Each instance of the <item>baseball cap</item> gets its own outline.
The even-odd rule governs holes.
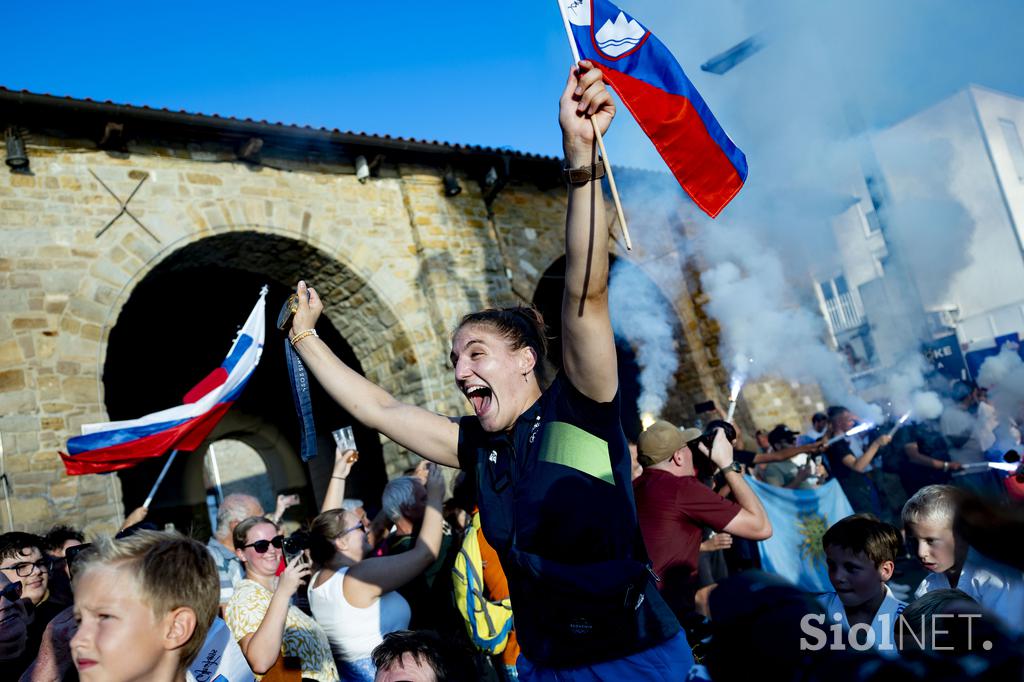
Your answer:
[[[651,466],[662,462],[668,459],[678,450],[690,442],[700,437],[702,433],[699,429],[693,428],[681,430],[669,422],[659,419],[641,433],[637,442],[638,452],[638,460],[642,466]]]
[[[791,439],[795,439],[799,434],[783,424],[778,424],[768,435],[769,442],[773,445],[784,442]]]

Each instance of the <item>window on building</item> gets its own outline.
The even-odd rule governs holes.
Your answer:
[[[825,312],[829,319],[830,325],[833,332],[840,332],[856,328],[863,324],[864,319],[858,302],[850,291],[844,275],[841,274],[832,279],[818,282],[818,286],[825,304]]]
[[[869,174],[865,176],[865,182],[872,207],[870,210],[865,211],[866,228],[869,235],[881,230],[879,217],[879,213],[884,203],[884,185],[882,180],[873,174]]]
[[[1019,181],[1024,183],[1024,149],[1019,132],[1015,123],[1006,119],[1000,119],[1000,124],[1005,141],[1009,150],[1012,161]]]

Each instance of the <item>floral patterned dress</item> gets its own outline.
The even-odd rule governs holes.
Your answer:
[[[297,657],[301,660],[302,677],[324,682],[339,682],[339,677],[327,637],[317,622],[293,605],[288,608],[282,642],[282,655]],[[258,629],[269,607],[273,593],[253,580],[245,579],[238,583],[225,610],[225,619],[236,640],[240,640]]]

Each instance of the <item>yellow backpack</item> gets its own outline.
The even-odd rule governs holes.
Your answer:
[[[456,603],[466,625],[468,634],[476,647],[491,655],[499,654],[505,649],[513,623],[512,607],[508,598],[498,601],[492,601],[485,596],[486,591],[483,580],[483,569],[478,536],[480,527],[479,512],[473,515],[452,570]]]

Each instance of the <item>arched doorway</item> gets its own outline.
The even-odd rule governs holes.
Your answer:
[[[549,339],[548,348],[548,361],[553,368],[560,369],[562,365],[561,324],[561,309],[564,287],[566,261],[563,255],[551,265],[540,278],[532,302],[542,314],[548,328]],[[615,343],[617,355],[620,398],[620,419],[627,438],[634,442],[643,429],[639,407],[641,393],[640,368],[636,350],[626,338],[616,335]],[[678,319],[670,302],[638,267],[625,260],[610,254],[610,267],[615,268],[630,268],[632,275],[645,279],[649,286],[645,287],[646,295],[658,297],[657,306],[668,311],[675,339],[681,339]],[[674,418],[668,410],[661,415],[666,418]]]
[[[262,285],[268,285],[266,343],[260,365],[232,409],[211,434],[208,443],[225,437],[244,442],[261,456],[275,494],[298,492],[304,503],[293,515],[304,517],[314,515],[327,485],[333,460],[332,429],[352,424],[362,456],[350,479],[346,494],[366,500],[368,508],[378,502],[386,477],[379,435],[359,425],[314,382],[311,387],[321,455],[304,465],[297,455],[298,427],[285,365],[283,333],[275,329],[276,313],[291,290],[292,282],[324,259],[324,255],[301,241],[255,232],[232,232],[203,239],[176,250],[148,273],[133,290],[110,333],[103,373],[106,408],[112,420],[132,418],[178,404],[185,392],[222,361],[235,332],[255,302]],[[205,447],[194,453],[180,453],[153,502],[149,520],[160,526],[169,522],[200,537],[208,532],[203,465]],[[119,472],[126,511],[141,504],[164,463],[162,459]],[[326,315],[317,323],[320,336],[350,366],[362,374],[362,367],[353,350]],[[324,290],[342,292],[346,285],[330,281],[326,269],[316,271]]]

